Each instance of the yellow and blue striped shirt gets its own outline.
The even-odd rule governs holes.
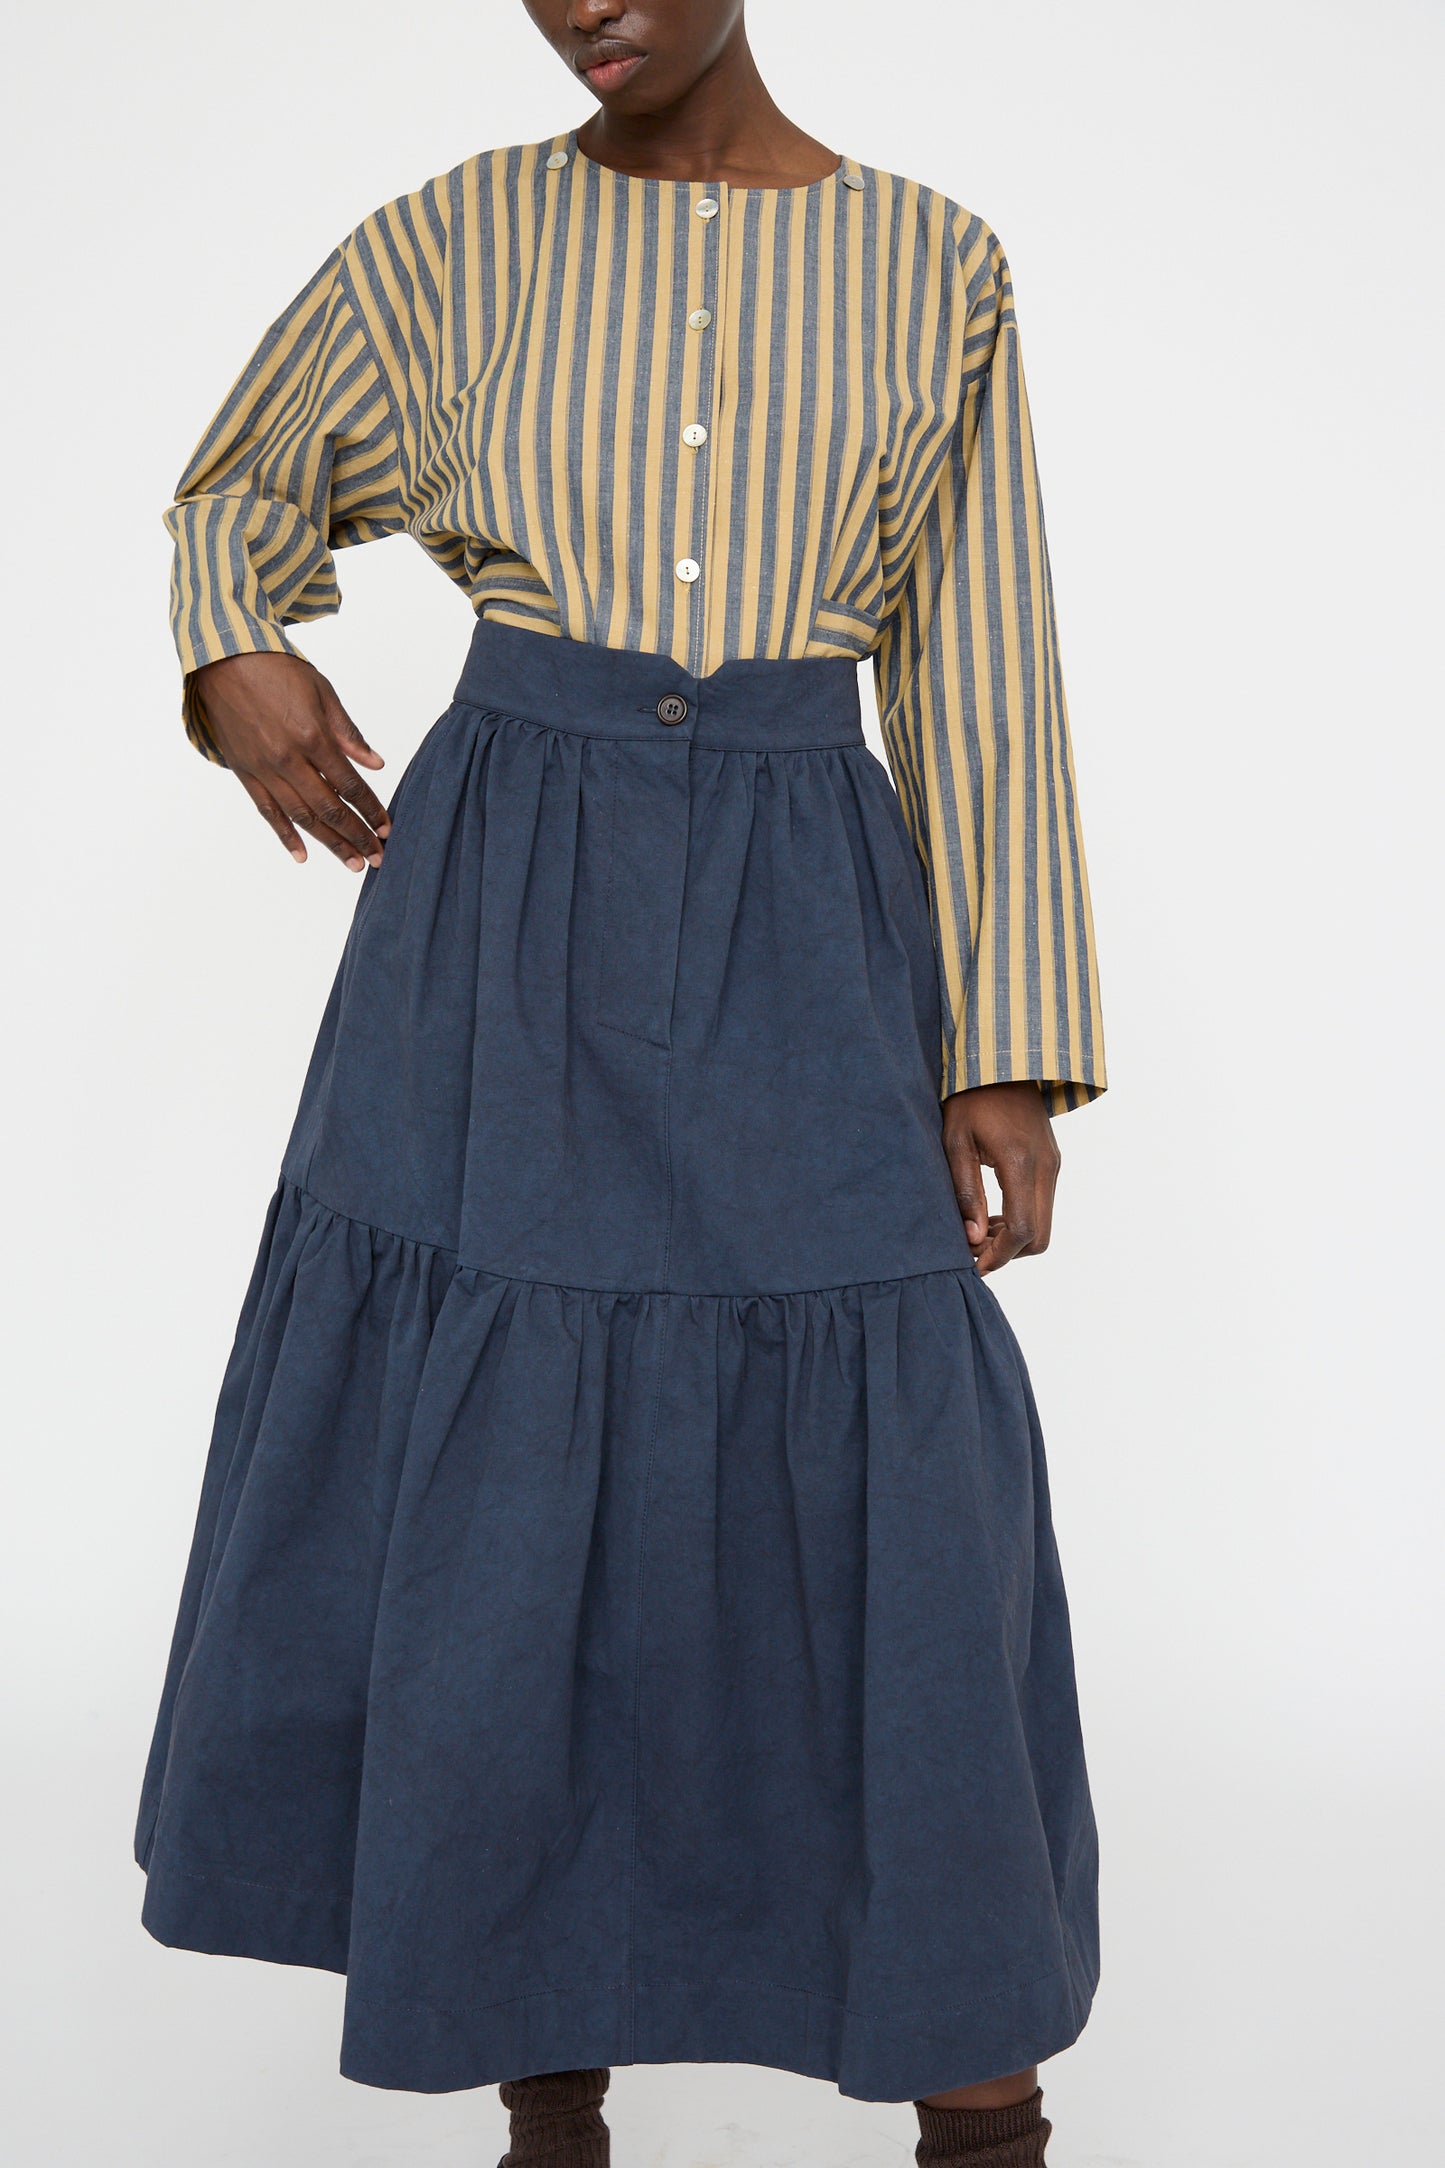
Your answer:
[[[481,154],[364,219],[266,333],[190,460],[167,518],[174,539],[173,626],[184,671],[234,652],[292,650],[284,628],[336,610],[335,548],[408,531],[486,615],[545,633],[666,655],[699,677],[733,657],[872,656],[888,763],[928,880],[945,1016],[941,1092],[1006,1079],[1038,1079],[1056,1113],[1095,1096],[1105,1084],[1092,925],[1035,460],[1006,260],[984,222],[923,184],[846,159],[823,180],[785,189],[626,176],[587,158],[572,132]],[[185,723],[199,749],[218,758],[189,678]]]

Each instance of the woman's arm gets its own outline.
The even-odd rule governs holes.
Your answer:
[[[1049,1118],[1100,1095],[1105,1079],[1092,922],[1055,625],[1050,571],[1008,267],[996,237],[974,219],[960,239],[960,274],[970,296],[963,341],[963,376],[958,417],[901,594],[885,623],[874,658],[881,724],[903,809],[925,868],[938,958],[943,1035],[941,1057],[944,1139],[971,1245],[983,1271],[1047,1246],[1059,1157]],[[1003,1191],[1003,1213],[989,1221],[979,1169],[993,1166]]]
[[[346,713],[329,682],[294,648],[284,628],[336,611],[340,601],[333,551],[405,528],[399,435],[388,390],[353,298],[345,245],[334,252],[267,331],[191,457],[166,520],[174,542],[172,626],[185,677],[184,716],[191,740],[207,757],[232,769],[291,856],[304,862],[308,834],[356,870],[379,862],[388,818],[359,769],[383,765]]]

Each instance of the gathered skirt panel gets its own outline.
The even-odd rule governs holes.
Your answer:
[[[1097,1982],[1096,1848],[1042,1440],[1021,1352],[964,1241],[940,1140],[935,1080],[938,1010],[925,887],[885,771],[861,743],[852,688],[827,664],[732,665],[699,683],[669,664],[482,623],[461,688],[399,785],[383,867],[368,876],[316,1047],[223,1385],[136,1828],[147,1927],[164,1942],[345,1972],[342,2073],[371,2084],[440,2091],[553,2068],[674,2060],[757,2061],[832,2079],[857,2097],[900,2100],[1026,2067],[1077,2037]],[[688,724],[662,725],[655,702],[681,690]]]
[[[936,1080],[941,1048],[936,967],[922,872],[885,768],[862,741],[852,664],[725,665],[776,672],[709,728],[665,725],[615,692],[562,727],[460,700],[431,731],[398,790],[383,866],[367,875],[284,1165],[289,1177],[350,1216],[454,1250],[469,1266],[566,1285],[715,1293],[783,1292],[972,1264],[941,1150]],[[528,650],[576,645],[483,622],[471,694],[530,696]],[[665,686],[677,673],[650,657],[593,649],[611,665],[642,665]],[[727,694],[705,680],[704,719]]]

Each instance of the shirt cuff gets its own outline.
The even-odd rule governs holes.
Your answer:
[[[1058,1075],[1057,1049],[1051,1055],[1038,1048],[1003,1049],[966,1065],[955,1050],[946,1053],[940,1095],[942,1099],[962,1091],[1000,1082],[1034,1081],[1042,1092],[1051,1117],[1079,1108],[1102,1095],[1108,1086],[1102,1055],[1071,1065],[1069,1075]]]

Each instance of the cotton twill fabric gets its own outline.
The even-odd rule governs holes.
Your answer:
[[[833,2080],[856,2097],[901,2100],[1025,2067],[1078,2037],[1097,1981],[1096,1848],[1043,1445],[1023,1360],[995,1296],[972,1266],[942,1152],[932,1058],[939,1018],[926,888],[886,772],[861,741],[854,667],[840,660],[739,660],[700,680],[669,663],[481,621],[459,689],[399,785],[384,864],[368,875],[316,1047],[222,1392],[135,1836],[149,1931],[167,1943],[346,1972],[341,2072],[372,2085],[443,2091],[549,2069],[685,2060],[762,2062]],[[668,728],[655,707],[669,693],[689,701],[686,721]]]

